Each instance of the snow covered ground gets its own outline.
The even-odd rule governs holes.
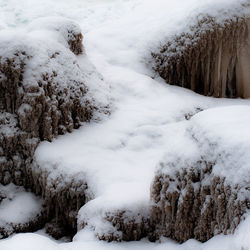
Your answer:
[[[181,245],[167,239],[162,239],[162,243],[151,243],[145,240],[139,242],[123,243],[107,243],[98,241],[93,235],[93,230],[97,232],[108,230],[102,220],[102,215],[108,211],[115,211],[124,209],[147,214],[149,205],[150,186],[157,163],[169,150],[183,149],[184,153],[188,153],[189,147],[184,140],[186,128],[190,125],[186,118],[202,110],[214,107],[238,105],[250,105],[250,100],[231,100],[203,97],[181,88],[166,85],[163,81],[153,74],[149,66],[150,51],[168,36],[182,31],[187,27],[187,23],[193,23],[193,17],[205,12],[211,15],[217,15],[222,11],[235,11],[240,2],[247,2],[236,0],[175,0],[74,0],[70,1],[48,0],[37,1],[33,0],[0,0],[0,29],[20,29],[26,27],[30,22],[39,17],[50,16],[61,16],[73,19],[81,26],[84,37],[84,45],[89,58],[111,87],[110,94],[112,98],[111,115],[100,122],[93,122],[72,133],[58,138],[51,143],[43,142],[37,150],[35,160],[44,169],[53,167],[55,176],[59,173],[78,175],[87,177],[91,200],[79,211],[79,225],[83,219],[88,222],[91,227],[79,232],[75,237],[72,243],[65,243],[55,242],[46,236],[37,234],[19,234],[8,239],[0,241],[0,250],[13,250],[46,249],[50,250],[65,249],[77,250],[82,249],[174,249],[246,249],[250,248],[249,233],[250,235],[250,218],[243,222],[234,236],[217,236],[204,244],[191,240]],[[84,68],[84,60],[80,55],[77,62]],[[239,117],[235,117],[235,123],[240,122]]]

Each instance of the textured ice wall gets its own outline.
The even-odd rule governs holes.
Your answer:
[[[250,208],[250,178],[249,151],[250,147],[249,142],[250,109],[246,106],[235,107],[231,107],[212,109],[201,112],[191,119],[187,133],[190,137],[189,142],[189,147],[194,149],[187,155],[182,155],[182,149],[180,146],[180,152],[166,154],[164,160],[160,163],[153,182],[151,191],[151,195],[153,203],[152,208],[152,223],[155,227],[156,238],[162,235],[169,237],[182,242],[192,238],[202,241],[206,241],[215,235],[220,233],[229,234],[234,232],[236,228],[244,217],[244,215]]]
[[[221,10],[221,12],[215,15],[203,14],[197,18],[197,24],[189,27],[180,34],[169,38],[160,46],[159,51],[152,53],[154,60],[154,68],[167,83],[188,88],[201,94],[217,97],[241,97],[246,98],[250,97],[250,92],[249,88],[250,82],[249,68],[250,48],[250,30],[249,5],[239,3],[239,7],[228,11]]]
[[[94,69],[87,60],[85,54],[81,56],[85,69],[82,69],[76,56],[83,52],[82,37],[79,26],[70,20],[59,18],[36,19],[26,30],[14,32],[5,30],[0,40],[0,182],[5,185],[12,182],[17,185],[21,185],[31,190],[37,195],[43,195],[47,208],[47,217],[55,217],[58,221],[59,213],[63,214],[66,225],[70,221],[72,227],[76,227],[75,220],[76,216],[75,212],[85,201],[85,194],[86,184],[77,182],[73,177],[65,187],[57,177],[55,183],[46,183],[48,173],[39,173],[39,166],[31,165],[34,153],[39,142],[45,140],[50,141],[55,137],[72,131],[93,118],[98,118],[97,113],[108,113],[108,102],[100,98],[96,101],[93,94],[98,87],[102,87],[102,78],[97,74],[89,71]],[[96,97],[102,97],[102,95],[95,93]]]

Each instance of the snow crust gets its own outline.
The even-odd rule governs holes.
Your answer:
[[[243,1],[229,0],[180,0],[176,1],[164,0],[117,0],[73,1],[43,0],[38,2],[30,0],[10,0],[0,2],[1,16],[0,26],[3,40],[7,35],[7,28],[29,29],[28,36],[37,37],[36,48],[42,49],[48,41],[40,40],[41,34],[54,34],[52,39],[60,49],[60,43],[64,43],[63,36],[56,36],[53,30],[35,18],[54,16],[63,16],[77,21],[83,29],[85,50],[90,60],[104,77],[105,82],[111,86],[112,114],[108,119],[92,123],[70,134],[58,138],[51,143],[43,142],[36,151],[35,162],[45,170],[53,169],[50,178],[55,178],[61,174],[70,180],[74,176],[79,179],[83,178],[88,182],[90,202],[80,209],[78,224],[86,219],[91,227],[79,232],[72,243],[64,244],[56,243],[43,236],[35,234],[21,234],[0,242],[0,250],[31,249],[67,249],[182,249],[239,249],[250,246],[248,235],[250,226],[249,215],[234,236],[217,236],[203,244],[191,240],[181,245],[163,238],[162,243],[150,243],[146,241],[131,243],[109,244],[97,241],[93,236],[93,232],[114,230],[109,223],[103,220],[103,215],[109,211],[113,212],[121,210],[134,211],[132,215],[139,213],[148,215],[149,206],[150,186],[157,163],[168,153],[168,157],[176,157],[176,152],[181,156],[198,153],[197,147],[191,143],[189,129],[201,140],[211,139],[210,133],[216,133],[216,141],[224,144],[228,143],[235,148],[239,143],[243,143],[241,153],[249,147],[247,143],[249,120],[249,107],[239,105],[250,105],[250,100],[231,100],[203,97],[183,89],[167,85],[156,76],[152,79],[152,72],[146,65],[150,51],[168,36],[184,31],[197,20],[193,17],[205,14],[217,16],[222,11],[234,12]],[[101,100],[108,98],[108,87],[102,92],[97,90],[103,85],[96,83],[87,87]],[[79,56],[77,62],[81,68],[91,72],[87,65],[86,58]],[[244,171],[249,171],[249,165],[243,165],[248,167],[239,169],[241,177]],[[194,116],[190,121],[186,119],[205,109],[209,110]],[[219,106],[230,106],[224,109],[210,109]],[[241,161],[246,161],[250,158],[244,154]],[[22,37],[24,43],[29,45],[29,39]],[[88,72],[84,77],[91,77]],[[230,127],[224,128],[228,122]],[[231,174],[235,171],[232,167]]]

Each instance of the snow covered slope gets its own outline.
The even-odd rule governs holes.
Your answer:
[[[146,64],[150,57],[151,49],[156,47],[160,41],[166,37],[185,30],[187,22],[191,24],[195,22],[194,17],[209,10],[208,14],[214,11],[219,12],[222,8],[230,11],[244,1],[229,0],[207,0],[203,1],[191,0],[165,1],[161,0],[99,1],[45,1],[38,2],[23,0],[22,11],[19,2],[12,0],[1,4],[2,14],[7,17],[1,27],[16,26],[24,26],[36,17],[55,15],[61,15],[74,19],[81,25],[85,39],[85,47],[90,59],[104,78],[110,84],[113,103],[113,109],[109,118],[100,122],[93,122],[83,128],[55,140],[51,143],[47,142],[42,143],[36,151],[34,168],[49,174],[48,185],[56,181],[61,184],[81,181],[88,186],[86,193],[88,203],[80,209],[78,217],[78,229],[86,226],[75,238],[73,243],[63,244],[58,244],[36,234],[18,235],[8,240],[0,242],[0,249],[15,249],[18,241],[22,243],[17,247],[27,249],[40,244],[44,247],[54,249],[143,249],[163,249],[167,247],[174,249],[212,249],[220,243],[221,249],[238,249],[249,246],[249,242],[246,236],[249,229],[249,219],[244,222],[235,236],[218,236],[204,244],[191,240],[182,245],[171,242],[153,244],[145,241],[135,243],[107,244],[92,238],[92,233],[103,239],[123,239],[127,237],[137,239],[143,236],[143,231],[139,236],[133,233],[135,224],[140,225],[141,221],[147,221],[150,210],[150,185],[153,178],[156,165],[169,150],[176,151],[183,145],[185,150],[182,155],[188,155],[192,149],[189,144],[185,132],[189,124],[188,118],[202,110],[217,106],[250,105],[250,100],[221,100],[199,96],[190,91],[166,85],[162,80],[156,77],[152,79],[153,74],[151,70]],[[128,232],[117,231],[117,222],[125,213],[127,225],[132,225],[132,229]],[[84,65],[82,59],[78,57],[78,64]]]

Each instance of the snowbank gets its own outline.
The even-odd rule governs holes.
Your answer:
[[[52,38],[65,46],[65,47],[70,49],[74,54],[78,55],[82,53],[83,51],[83,45],[82,41],[83,37],[82,32],[80,26],[73,21],[69,19],[64,18],[54,16],[56,17],[48,17],[38,18],[31,22],[26,29],[30,32],[32,31],[32,33],[39,37],[48,37]]]

